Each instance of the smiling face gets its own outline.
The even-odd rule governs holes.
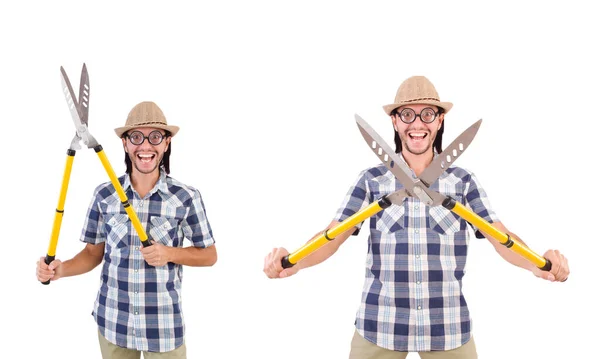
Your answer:
[[[141,127],[129,131],[122,140],[124,148],[133,165],[133,169],[141,174],[150,174],[157,170],[170,143],[171,137],[165,137],[165,130],[149,127]],[[150,142],[157,143],[161,134],[163,138],[160,143],[154,145]],[[141,141],[144,141],[139,144],[133,144]]]
[[[431,114],[425,109],[431,109],[436,113],[440,112],[436,106],[415,104],[398,108],[392,116],[392,121],[395,129],[399,134],[402,144],[402,150],[415,155],[420,155],[432,151],[433,143],[444,118],[444,114],[436,115],[434,120],[430,123],[422,122],[428,120],[427,115]],[[411,119],[415,120],[410,123],[403,122],[400,115],[406,108],[411,110],[403,113],[409,113],[409,116],[403,116],[404,120]],[[411,118],[410,116],[413,110],[416,115]]]

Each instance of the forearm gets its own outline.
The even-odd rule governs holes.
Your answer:
[[[323,262],[333,255],[338,250],[339,246],[332,242],[329,242],[297,263],[299,269],[303,269],[317,265]]]
[[[300,270],[302,269],[314,266],[323,262],[332,256],[339,248],[345,241],[348,238],[356,231],[356,227],[354,227],[342,233],[317,250],[310,254],[297,264]],[[340,223],[334,221],[326,228],[329,229]],[[322,234],[322,231],[312,238],[309,242],[316,238]]]
[[[62,263],[60,277],[66,277],[78,275],[86,273],[92,270],[102,262],[104,250],[104,243],[96,245],[87,244],[86,247],[73,258]]]
[[[211,266],[215,264],[217,260],[217,254],[215,244],[205,248],[193,247],[177,248],[179,247],[168,247],[169,253],[169,261],[177,264],[191,266]]]
[[[501,256],[504,259],[508,262],[518,267],[525,269],[529,271],[533,271],[536,266],[528,260],[523,257],[515,252],[504,246],[500,244],[495,246],[497,251]],[[522,244],[523,246],[528,247],[516,234],[506,231],[506,233],[510,235],[511,239]]]

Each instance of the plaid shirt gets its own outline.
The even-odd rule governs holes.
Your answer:
[[[441,206],[429,207],[416,198],[407,198],[402,205],[393,205],[370,218],[369,248],[366,263],[366,275],[360,307],[357,312],[356,325],[359,334],[369,341],[385,349],[408,352],[451,350],[467,342],[471,336],[471,321],[466,302],[462,294],[462,279],[464,274],[469,239],[466,221]],[[404,188],[384,164],[361,172],[355,184],[351,188],[336,215],[336,221],[342,221],[382,196]],[[496,215],[491,209],[486,195],[473,174],[459,167],[449,167],[430,188],[455,199],[489,222],[497,221]],[[482,234],[476,230],[476,237],[483,238]]]
[[[94,305],[93,314],[102,335],[110,342],[121,347],[142,351],[161,352],[172,351],[184,343],[184,325],[181,300],[182,266],[172,263],[159,267],[150,266],[144,260],[140,251],[141,242],[128,217],[112,184],[108,182],[99,186],[89,207],[81,238],[83,242],[94,244],[105,243],[104,261],[101,273],[100,288]],[[160,178],[153,189],[143,199],[134,191],[127,175],[118,178],[149,237],[167,246],[182,247],[184,237],[189,239],[195,247],[205,248],[213,244],[214,240],[199,191],[174,180],[161,170]]]

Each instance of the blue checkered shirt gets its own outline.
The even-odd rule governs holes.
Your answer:
[[[172,263],[159,267],[150,266],[144,260],[140,250],[141,242],[126,213],[112,184],[108,182],[97,187],[88,211],[81,238],[83,242],[94,244],[105,243],[104,261],[101,272],[100,287],[92,313],[98,325],[100,333],[110,342],[118,346],[141,351],[164,352],[173,350],[184,343],[184,322],[182,313],[181,287],[183,266]],[[178,182],[161,171],[160,177],[154,188],[142,199],[134,190],[127,175],[119,179],[149,238],[166,246],[182,247],[184,238],[190,240],[193,246],[203,248],[213,245],[214,241],[201,196],[198,190]]]
[[[462,291],[462,279],[464,275],[469,240],[467,222],[442,206],[429,207],[416,198],[407,198],[402,205],[393,205],[370,218],[370,232],[363,293],[355,324],[359,334],[369,341],[385,349],[408,352],[451,350],[465,344],[471,338],[471,319]],[[404,187],[383,164],[363,171],[349,191],[334,219],[341,222],[374,201]],[[456,167],[450,167],[430,188],[455,199],[489,222],[498,221],[484,192],[472,172]],[[482,238],[482,234],[475,229],[476,236]]]

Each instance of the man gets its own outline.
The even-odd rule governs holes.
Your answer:
[[[180,128],[168,124],[162,110],[154,102],[141,102],[130,111],[125,126],[114,130],[123,142],[127,172],[119,180],[147,233],[153,245],[143,248],[112,184],[108,182],[97,187],[88,211],[81,238],[86,244],[85,248],[73,258],[64,262],[57,259],[46,265],[42,256],[37,265],[37,277],[41,282],[85,273],[93,269],[104,260],[101,273],[101,284],[94,306],[93,315],[98,325],[98,334],[103,358],[139,358],[142,351],[145,358],[185,358],[184,323],[181,308],[181,292],[182,266],[211,266],[218,260],[212,232],[199,191],[183,184],[170,177],[171,141]],[[183,247],[184,237],[191,241],[192,246]]]
[[[356,320],[356,330],[351,345],[350,358],[406,358],[409,352],[418,352],[421,358],[478,358],[471,334],[470,315],[462,294],[462,281],[467,254],[468,234],[466,222],[441,206],[429,207],[415,198],[407,198],[401,206],[393,205],[379,213],[370,220],[369,248],[364,289]],[[390,117],[395,130],[396,151],[413,171],[415,176],[419,176],[441,150],[445,114],[453,107],[451,102],[441,102],[433,84],[425,76],[410,77],[400,85],[394,103],[383,108]],[[515,234],[509,232],[492,210],[485,192],[473,174],[462,168],[451,166],[431,188],[460,202],[500,230],[511,235],[512,239],[522,242]],[[348,193],[329,228],[335,226],[377,199],[403,188],[386,166],[382,164],[362,172]],[[264,271],[269,278],[281,278],[290,276],[305,268],[321,263],[335,253],[349,236],[357,233],[361,224],[342,234],[292,267],[283,270],[280,259],[289,253],[283,248],[274,249],[265,259]],[[536,276],[552,281],[565,281],[569,274],[567,259],[557,251],[549,250],[543,255],[553,263],[551,272],[542,271],[489,236],[476,230],[476,237],[486,237],[505,260],[532,272]]]

